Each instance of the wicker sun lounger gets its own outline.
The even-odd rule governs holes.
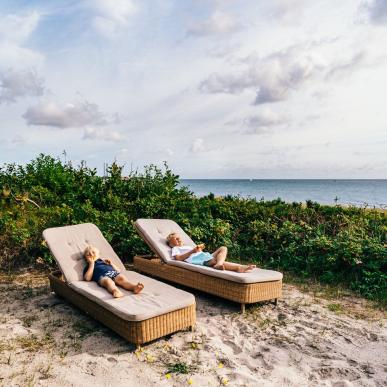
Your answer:
[[[282,273],[271,270],[255,269],[247,273],[238,273],[227,271],[221,271],[208,267],[195,265],[181,261],[174,260],[171,256],[171,249],[166,242],[166,237],[173,232],[179,233],[185,244],[194,246],[195,244],[187,234],[174,221],[166,219],[138,219],[135,223],[136,228],[141,236],[157,257],[134,256],[134,270],[209,293],[241,304],[242,314],[245,309],[245,304],[269,300],[274,300],[275,304],[282,294]]]
[[[46,229],[42,234],[58,264],[60,270],[49,275],[50,284],[53,291],[116,332],[130,342],[139,345],[180,330],[193,327],[196,319],[194,295],[133,271],[127,271],[119,258],[96,226],[92,224],[82,224],[78,225]],[[121,289],[124,294],[123,298],[115,298],[103,288],[93,281],[89,282],[83,280],[83,270],[85,262],[82,256],[86,245],[93,245],[100,250],[102,258],[109,258],[132,283],[140,282],[144,283],[144,289],[141,293],[136,295],[131,292]]]

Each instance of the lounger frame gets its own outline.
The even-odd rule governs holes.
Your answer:
[[[252,283],[240,283],[208,275],[165,263],[157,257],[143,256],[136,255],[134,258],[134,267],[136,271],[160,278],[192,288],[212,294],[241,304],[241,308],[242,314],[245,310],[245,304],[253,303],[261,301],[273,300],[277,304],[277,299],[282,296],[282,280]]]
[[[49,278],[51,289],[58,295],[64,298],[71,303],[117,333],[130,342],[139,345],[178,331],[194,327],[196,320],[196,304],[194,303],[187,307],[161,315],[141,321],[129,321],[125,320],[98,304],[72,289],[64,280],[60,270],[49,274]]]

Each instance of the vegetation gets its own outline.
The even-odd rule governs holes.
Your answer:
[[[79,167],[43,154],[24,166],[7,164],[0,168],[0,268],[5,269],[34,264],[37,260],[42,260],[48,265],[53,265],[52,258],[42,238],[44,228],[86,222],[95,223],[122,258],[129,261],[135,253],[149,253],[148,249],[133,227],[133,222],[138,218],[171,218],[178,222],[196,241],[205,242],[210,251],[220,245],[227,245],[232,259],[254,262],[261,266],[290,271],[299,276],[316,278],[325,283],[343,283],[368,298],[386,301],[387,265],[387,214],[383,211],[351,207],[327,206],[312,202],[302,203],[286,203],[280,200],[262,201],[228,196],[220,199],[211,194],[198,199],[185,187],[178,186],[178,177],[165,165],[162,170],[153,165],[146,167],[143,173],[132,171],[127,178],[122,178],[122,167],[114,163],[110,166],[106,177],[98,176],[95,169],[88,168],[83,162]]]
[[[178,362],[180,363],[170,364],[168,366],[167,373],[174,373],[183,374],[187,374],[190,372],[190,368],[187,364],[183,362]]]

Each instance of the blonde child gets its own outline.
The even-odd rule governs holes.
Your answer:
[[[115,298],[119,298],[123,296],[123,294],[117,287],[117,285],[127,290],[132,291],[136,294],[142,291],[144,285],[140,282],[136,285],[130,283],[124,275],[119,273],[118,267],[112,263],[111,259],[99,259],[100,254],[98,249],[92,246],[87,246],[84,252],[85,259],[88,264],[84,270],[84,280],[89,281],[93,280],[103,287],[107,289]]]
[[[242,273],[248,272],[256,268],[256,265],[242,265],[234,263],[226,262],[227,254],[227,247],[223,246],[217,249],[214,253],[210,254],[209,252],[203,252],[205,245],[201,244],[194,246],[183,245],[180,235],[176,233],[172,233],[168,235],[167,240],[168,245],[172,248],[171,254],[174,259],[180,261],[185,261],[192,264],[212,267],[218,270],[227,270]]]

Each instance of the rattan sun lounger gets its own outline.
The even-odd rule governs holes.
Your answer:
[[[135,272],[126,270],[122,262],[96,226],[92,224],[82,224],[70,226],[46,229],[42,234],[58,264],[60,270],[49,275],[50,284],[53,291],[64,298],[132,343],[139,345],[180,330],[193,327],[196,321],[195,300],[192,294]],[[85,263],[82,255],[86,245],[93,245],[99,249],[102,258],[109,258],[132,283],[142,282],[145,288],[141,293],[136,295],[131,292],[121,289],[124,294],[123,298],[115,298],[103,288],[93,281],[89,282],[83,280],[83,270]]]
[[[239,273],[218,270],[208,267],[195,265],[181,261],[174,260],[171,256],[171,249],[166,242],[166,237],[173,232],[179,233],[185,244],[194,246],[195,244],[191,239],[181,228],[178,224],[171,220],[165,219],[138,219],[135,223],[136,229],[157,257],[134,256],[134,270],[209,293],[241,304],[241,312],[245,311],[245,304],[269,300],[274,300],[276,304],[282,293],[282,273],[276,271],[260,269],[255,269],[248,273]]]

